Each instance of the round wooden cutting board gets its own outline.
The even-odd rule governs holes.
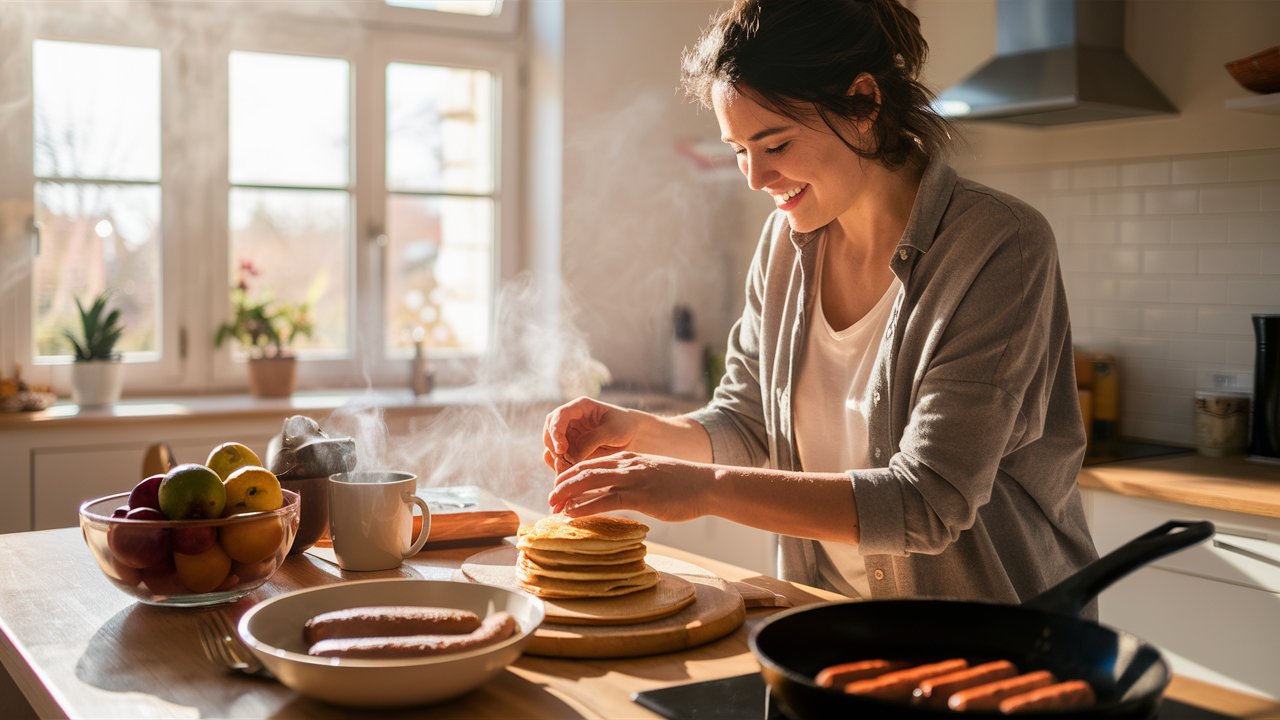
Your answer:
[[[725,581],[694,565],[659,555],[648,555],[645,559],[660,575],[659,586],[620,597],[583,600],[544,600],[548,618],[535,632],[526,652],[533,655],[576,658],[634,657],[675,651],[711,642],[736,630],[746,618],[741,595]],[[463,563],[460,573],[469,580],[518,589],[515,577],[516,547],[508,545],[478,553]]]

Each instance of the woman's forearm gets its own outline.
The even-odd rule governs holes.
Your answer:
[[[856,503],[849,477],[842,473],[805,473],[716,465],[711,465],[710,484],[705,495],[710,501],[703,511],[742,524],[781,534],[808,539],[856,544],[859,540]]]
[[[700,423],[682,416],[664,417],[638,411],[630,411],[637,412],[639,418],[635,437],[629,449],[636,452],[653,454],[676,458],[692,462],[709,463],[713,458],[710,439]]]

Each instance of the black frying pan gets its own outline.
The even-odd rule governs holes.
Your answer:
[[[1152,718],[1171,673],[1159,650],[1135,636],[1077,617],[1082,608],[1113,582],[1149,562],[1209,538],[1214,530],[1212,523],[1172,521],[1133,540],[1086,567],[1039,596],[1017,606],[961,601],[927,600],[847,601],[800,607],[774,615],[752,632],[749,645],[761,664],[765,681],[788,715],[801,720],[825,718],[948,717],[963,720],[970,718],[1015,717],[993,713],[958,713],[856,696],[816,685],[813,678],[823,667],[872,658],[917,660],[922,663],[963,656],[973,664],[999,659],[1011,660],[1022,672],[1047,669],[1063,680],[1082,679],[1092,684],[1098,703],[1087,711],[1027,713],[1016,717],[1092,718],[1107,717]]]

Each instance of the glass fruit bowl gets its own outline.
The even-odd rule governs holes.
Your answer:
[[[161,606],[202,606],[234,601],[265,583],[285,559],[298,529],[300,501],[298,493],[283,490],[283,504],[279,509],[204,520],[142,520],[111,516],[114,510],[128,502],[129,493],[121,493],[85,502],[79,508],[79,518],[85,541],[103,573],[114,585],[145,604]]]

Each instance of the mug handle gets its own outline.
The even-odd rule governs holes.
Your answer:
[[[417,505],[421,509],[423,519],[421,529],[419,534],[409,549],[402,553],[402,557],[406,559],[415,555],[422,549],[426,542],[429,533],[431,521],[431,514],[428,505],[424,499],[413,493],[402,493],[402,499],[407,503],[412,503]]]

